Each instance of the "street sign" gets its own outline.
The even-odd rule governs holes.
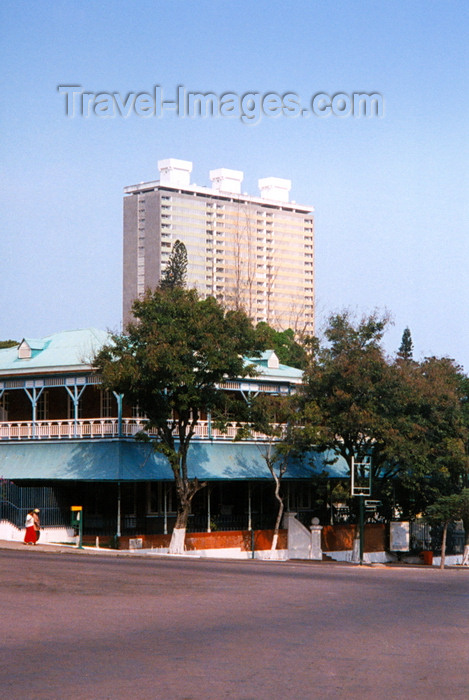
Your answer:
[[[376,500],[366,499],[365,502],[365,508],[368,510],[376,510],[380,505],[381,507],[382,503],[380,500]]]
[[[351,465],[351,496],[371,496],[371,456],[366,457],[363,457],[361,461],[355,460],[352,456]]]

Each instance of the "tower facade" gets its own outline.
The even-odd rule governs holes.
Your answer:
[[[191,184],[192,162],[174,159],[158,161],[160,180],[127,187],[124,191],[123,315],[124,327],[131,318],[132,301],[157,286],[175,241],[180,240],[186,245],[188,259],[187,282],[189,287],[196,287],[201,296],[214,296],[229,308],[243,307],[256,324],[263,320],[279,330],[291,328],[298,332],[312,332],[314,328],[314,229],[312,208],[289,201],[290,180],[270,177],[259,180],[260,196],[250,196],[241,192],[243,172],[222,168],[210,171],[211,188]]]

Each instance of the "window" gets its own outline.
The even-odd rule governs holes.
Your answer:
[[[297,511],[308,510],[312,509],[311,508],[311,490],[309,486],[301,484],[292,484],[289,501],[289,508]]]
[[[112,413],[112,393],[108,390],[101,390],[100,397],[100,416],[104,418],[107,417],[111,417]]]
[[[122,484],[121,489],[121,510],[123,519],[122,523],[124,528],[127,530],[135,530],[137,525],[136,518],[137,484],[133,483],[134,484]]]
[[[49,391],[43,391],[39,397],[36,407],[36,416],[37,420],[47,420],[49,412]]]
[[[176,497],[174,484],[170,484],[159,482],[151,482],[147,484],[147,515],[162,515],[166,512],[168,514],[175,512],[175,507]]]
[[[9,405],[9,394],[5,391],[0,399],[0,421],[7,421],[8,419]]]

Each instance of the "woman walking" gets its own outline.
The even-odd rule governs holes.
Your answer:
[[[24,543],[27,544],[35,545],[37,540],[36,527],[34,509],[30,509],[27,514],[25,523],[26,531],[24,539]]]
[[[36,536],[36,543],[39,539],[40,535],[40,520],[39,516],[40,510],[36,508],[33,513],[34,523],[35,532]]]
[[[26,531],[24,539],[24,543],[27,544],[35,545],[39,538],[40,534],[40,528],[39,509],[30,509],[27,514],[25,523]]]

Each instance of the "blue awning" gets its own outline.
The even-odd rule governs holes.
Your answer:
[[[173,480],[173,475],[167,459],[161,454],[153,451],[150,445],[125,440],[107,441],[103,440],[89,441],[80,440],[65,442],[0,442],[0,475],[3,479],[106,481],[122,481]],[[265,448],[261,444],[224,442],[193,442],[189,449],[188,458],[189,476],[211,481],[230,480],[266,480],[272,478],[263,455]],[[326,455],[312,452],[299,459],[291,459],[284,480],[307,479],[325,472],[331,477],[348,477],[348,470],[345,460],[341,457],[333,464],[328,463],[332,454]]]

